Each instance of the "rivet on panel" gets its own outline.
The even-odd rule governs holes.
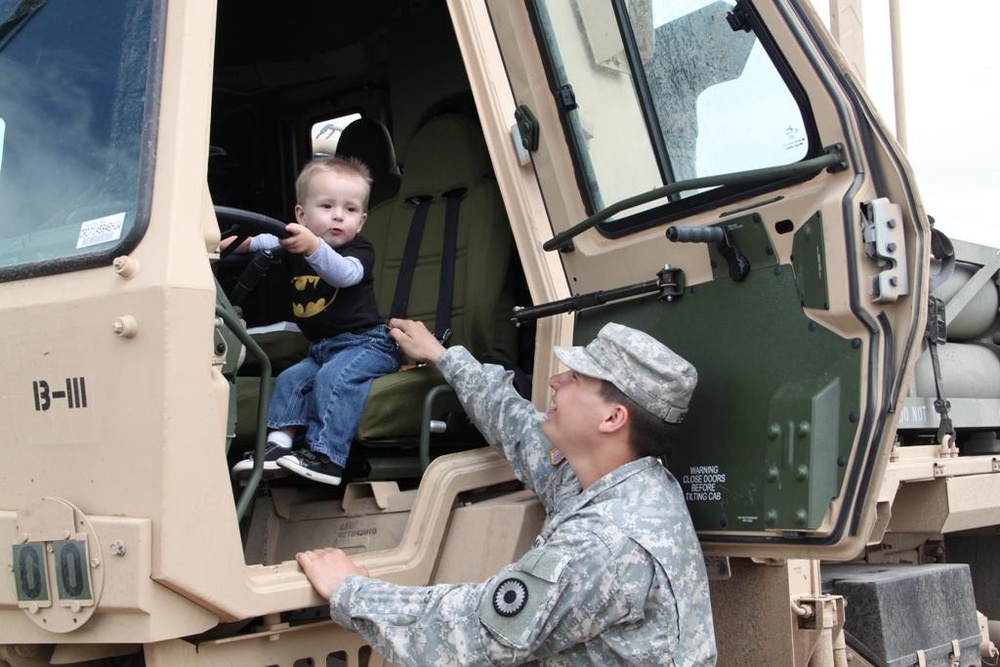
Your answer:
[[[137,320],[132,315],[124,315],[113,320],[112,327],[115,334],[124,338],[133,338],[138,332],[138,327]]]
[[[135,275],[139,268],[139,262],[136,260],[124,255],[115,258],[113,261],[113,266],[117,274],[126,279],[130,279]]]

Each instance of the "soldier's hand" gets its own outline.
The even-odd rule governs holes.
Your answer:
[[[394,318],[388,321],[389,334],[397,343],[401,351],[407,356],[419,363],[435,364],[445,351],[444,347],[427,328],[423,322]]]
[[[315,549],[296,554],[296,560],[315,589],[325,600],[329,600],[339,587],[345,577],[352,575],[370,576],[367,568],[355,565],[351,559],[342,550],[333,548]]]

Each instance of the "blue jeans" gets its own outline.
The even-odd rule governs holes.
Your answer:
[[[398,370],[401,358],[396,345],[389,337],[387,325],[382,324],[360,332],[340,334],[311,344],[307,357],[279,374],[269,405],[268,428],[274,430],[290,427],[305,427],[305,442],[311,451],[327,455],[333,463],[344,466],[363,411],[372,381],[377,377]]]

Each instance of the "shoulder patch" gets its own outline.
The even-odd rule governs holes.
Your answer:
[[[497,586],[493,594],[493,608],[500,615],[504,617],[513,617],[522,611],[527,603],[529,594],[526,584],[518,578],[512,577],[503,580]]]
[[[525,554],[519,562],[511,565],[486,587],[481,596],[478,610],[479,620],[494,636],[509,646],[525,650],[543,630],[547,617],[559,600],[565,583],[560,581],[570,559],[569,555],[553,549],[536,549]]]

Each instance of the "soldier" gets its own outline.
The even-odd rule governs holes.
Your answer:
[[[609,322],[586,347],[555,348],[556,356],[571,370],[551,376],[552,406],[544,415],[512,388],[510,374],[498,366],[481,364],[462,346],[445,349],[420,321],[390,320],[390,334],[409,358],[435,365],[455,390],[467,412],[488,441],[501,449],[518,478],[536,492],[548,515],[530,551],[483,583],[411,587],[372,579],[339,549],[324,549],[297,553],[297,560],[319,594],[329,600],[332,619],[361,635],[390,662],[411,665],[504,664],[626,664],[713,665],[717,654],[703,557],[678,483],[656,457],[663,454],[673,430],[683,419],[698,378],[694,367],[648,334]]]

